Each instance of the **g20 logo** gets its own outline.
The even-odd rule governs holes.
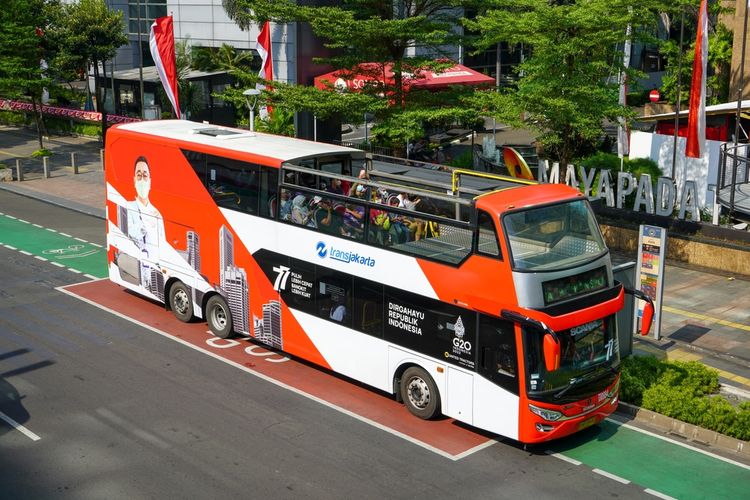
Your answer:
[[[319,257],[324,259],[327,255],[328,251],[324,242],[321,241],[317,243],[316,247],[316,251]]]
[[[472,347],[472,345],[470,341],[468,341],[461,339],[455,336],[452,342],[454,347],[455,347],[463,351],[471,351]]]

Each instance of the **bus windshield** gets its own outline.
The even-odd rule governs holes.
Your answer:
[[[514,270],[533,271],[558,269],[580,264],[602,254],[606,249],[601,233],[587,200],[576,200],[561,204],[551,205],[514,212],[503,216],[503,225],[509,241]]]
[[[561,345],[561,359],[559,369],[553,372],[547,372],[544,361],[543,348],[543,335],[538,331],[531,329],[524,329],[524,341],[527,366],[527,387],[530,392],[561,396],[561,390],[572,395],[590,392],[591,385],[583,382],[594,382],[600,380],[611,381],[620,362],[619,349],[615,326],[615,316],[593,321],[558,333]]]

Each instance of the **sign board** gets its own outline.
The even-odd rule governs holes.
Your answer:
[[[638,256],[636,270],[636,287],[653,300],[655,309],[653,324],[653,335],[656,340],[660,339],[661,316],[667,236],[667,229],[657,226],[641,225],[639,231]],[[643,300],[637,300],[635,311],[634,324],[640,332],[640,321],[645,303]]]
[[[659,101],[661,96],[660,97],[660,92],[656,89],[654,89],[649,92],[649,97],[650,101],[655,103]]]

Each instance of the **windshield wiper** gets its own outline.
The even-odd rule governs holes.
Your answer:
[[[582,384],[580,383],[591,381],[599,378],[603,375],[597,368],[587,373],[578,377],[572,377],[569,382],[567,386],[558,392],[553,395],[553,399],[559,399],[576,386]],[[617,372],[614,368],[610,366],[608,371],[612,374],[617,374]]]

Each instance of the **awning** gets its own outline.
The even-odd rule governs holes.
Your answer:
[[[391,86],[395,82],[391,64],[362,63],[352,70],[336,70],[313,78],[315,87],[325,89],[331,86],[339,90],[349,89],[356,92],[368,85],[386,84]],[[417,74],[402,72],[405,88],[416,87],[430,89],[438,89],[453,85],[495,85],[495,79],[465,66],[458,64],[439,72],[428,70],[421,71]]]

